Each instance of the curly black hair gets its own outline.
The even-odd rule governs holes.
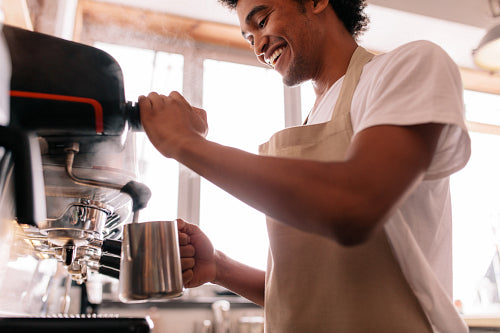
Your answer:
[[[329,2],[338,17],[343,23],[348,32],[355,38],[365,31],[369,22],[369,18],[364,12],[366,5],[366,0],[329,0]],[[218,0],[219,3],[231,9],[235,9],[239,0]],[[302,5],[306,0],[293,0]],[[312,0],[316,2],[318,0]]]

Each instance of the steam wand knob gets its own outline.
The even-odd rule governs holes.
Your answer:
[[[146,207],[149,200],[151,196],[151,192],[149,188],[144,184],[134,181],[130,181],[122,187],[120,191],[127,194],[131,197],[133,205],[132,212],[133,210],[133,222],[138,222],[138,214],[140,210]]]
[[[136,132],[140,132],[144,131],[141,123],[140,114],[139,104],[137,103],[133,103],[129,101],[130,102],[126,102],[125,107],[125,114],[131,129]]]

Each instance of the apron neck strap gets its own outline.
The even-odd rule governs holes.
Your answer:
[[[357,46],[350,60],[336,104],[330,120],[333,120],[336,115],[340,112],[350,112],[352,98],[355,90],[360,78],[363,67],[375,56],[361,46]],[[307,124],[308,119],[310,114],[309,113],[303,124]]]
[[[354,52],[352,56],[347,70],[345,75],[339,95],[331,119],[340,112],[350,113],[352,100],[355,90],[360,79],[361,74],[364,66],[375,56],[359,45]]]

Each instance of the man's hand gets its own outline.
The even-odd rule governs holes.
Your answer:
[[[178,150],[183,145],[206,136],[208,132],[207,116],[205,110],[191,106],[178,92],[173,92],[168,96],[160,95],[152,91],[147,97],[143,96],[139,97],[140,116],[143,127],[153,145],[164,155],[168,157],[173,157]]]
[[[213,246],[207,236],[202,232],[198,226],[186,222],[180,219],[177,219],[180,249],[181,263],[183,275],[183,283],[186,288],[193,288],[215,280],[216,274],[215,252]]]

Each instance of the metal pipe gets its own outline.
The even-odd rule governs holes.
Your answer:
[[[124,185],[89,179],[80,178],[73,174],[73,166],[75,153],[79,153],[79,147],[78,143],[74,143],[65,149],[67,154],[66,156],[65,169],[68,176],[75,183],[88,186],[101,187],[118,190],[129,195],[132,199],[133,205],[133,222],[138,222],[139,216],[139,210],[145,207],[151,196],[151,192],[146,185],[133,181],[131,181]]]
[[[122,184],[118,184],[102,181],[92,179],[88,179],[77,177],[73,172],[73,166],[75,153],[79,152],[79,143],[74,143],[69,147],[65,148],[66,155],[65,168],[66,173],[71,180],[76,183],[80,185],[84,185],[88,186],[109,188],[110,189],[121,190],[123,186]]]

